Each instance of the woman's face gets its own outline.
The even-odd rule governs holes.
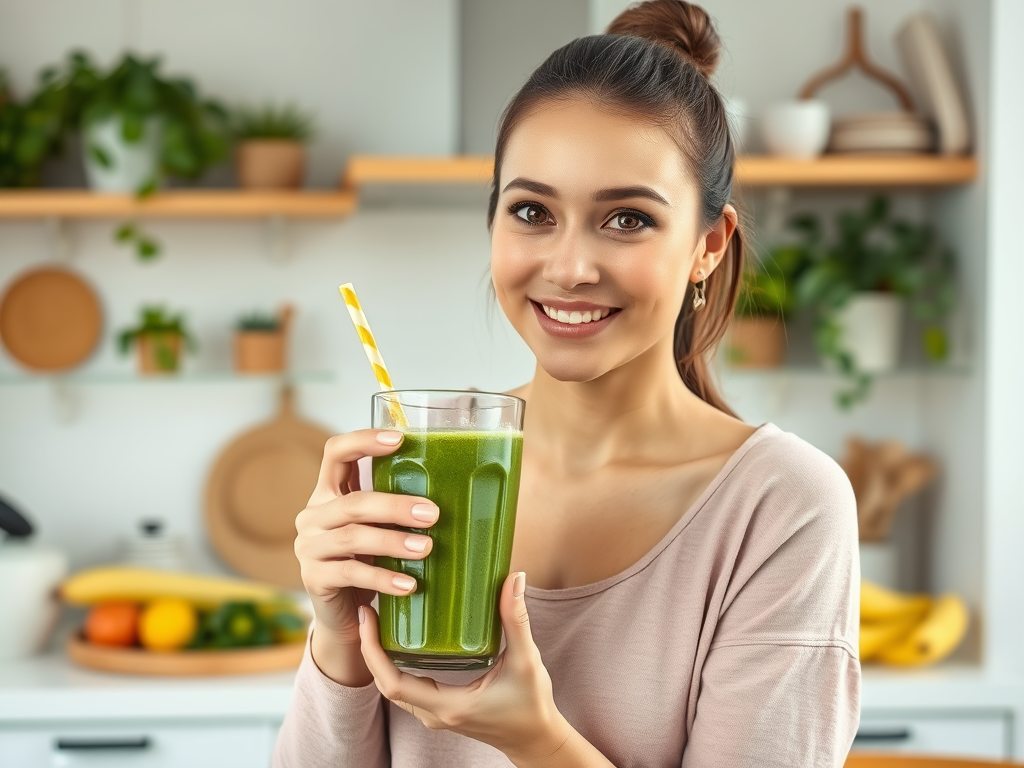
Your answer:
[[[602,109],[583,99],[540,106],[517,125],[508,142],[501,170],[497,210],[492,229],[491,274],[500,307],[550,376],[563,381],[591,381],[663,343],[667,355],[688,282],[710,273],[718,259],[705,253],[713,244],[700,227],[700,200],[679,148],[663,129]]]

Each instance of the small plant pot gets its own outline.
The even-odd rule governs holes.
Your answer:
[[[158,180],[161,139],[161,120],[153,118],[146,120],[142,137],[138,142],[129,143],[122,137],[122,119],[118,116],[92,122],[83,128],[83,157],[86,175],[90,187],[93,191],[116,193],[135,193],[146,184]]]
[[[139,370],[142,374],[148,375],[174,373],[179,371],[182,348],[182,338],[180,334],[172,333],[144,333],[137,338]]]
[[[259,373],[282,372],[285,368],[286,339],[284,331],[237,331],[234,338],[235,370],[242,373]]]
[[[867,373],[878,373],[893,370],[899,363],[899,346],[904,302],[898,295],[882,292],[863,292],[854,295],[836,315],[835,320],[840,330],[840,346],[852,355],[858,369]]]
[[[776,317],[744,317],[733,319],[730,325],[726,346],[727,359],[731,367],[739,369],[764,369],[781,367],[784,360],[787,343],[784,319]]]
[[[289,140],[246,140],[239,144],[236,151],[236,172],[239,186],[246,189],[295,189],[302,185],[305,167],[305,148],[302,143]]]

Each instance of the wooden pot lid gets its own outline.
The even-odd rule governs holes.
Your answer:
[[[305,647],[305,641],[261,647],[215,650],[184,650],[169,652],[156,652],[136,647],[128,648],[104,647],[87,642],[80,634],[72,633],[67,639],[66,650],[69,658],[78,665],[102,671],[129,674],[176,676],[247,674],[298,669]]]
[[[206,489],[205,522],[214,549],[234,570],[250,578],[292,589],[302,589],[299,566],[294,554],[295,517],[305,506],[316,484],[325,445],[332,433],[298,417],[293,406],[291,389],[284,387],[279,414],[271,421],[238,437],[220,454],[213,467]]]
[[[0,301],[0,340],[13,358],[33,370],[54,372],[70,369],[84,362],[94,350],[101,336],[102,312],[98,296],[82,278],[65,268],[48,266],[22,273],[9,285]]]

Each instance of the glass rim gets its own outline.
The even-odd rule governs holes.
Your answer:
[[[411,408],[431,410],[468,410],[469,406],[456,406],[424,405],[412,403],[389,397],[391,395],[414,394],[468,396],[485,396],[497,398],[503,398],[511,402],[492,405],[473,405],[472,410],[486,410],[506,408],[514,405],[525,406],[525,400],[517,396],[500,393],[472,390],[420,389],[394,389],[377,392],[372,395],[373,399],[379,398],[405,408]]]

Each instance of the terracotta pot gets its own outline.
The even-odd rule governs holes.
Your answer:
[[[139,369],[141,373],[148,375],[157,374],[173,373],[178,371],[180,362],[182,347],[182,338],[180,334],[174,333],[146,333],[140,335],[137,340]]]
[[[286,334],[281,330],[276,331],[239,331],[234,334],[235,367],[237,371],[253,373],[264,372],[279,372],[285,369]]]
[[[787,344],[785,324],[781,318],[773,317],[753,317],[749,318],[733,318],[726,339],[727,359],[732,367],[743,369],[776,368],[783,364]]]
[[[305,148],[302,143],[283,139],[246,140],[239,144],[236,151],[236,172],[239,185],[247,189],[293,189],[302,186],[305,167]]]

